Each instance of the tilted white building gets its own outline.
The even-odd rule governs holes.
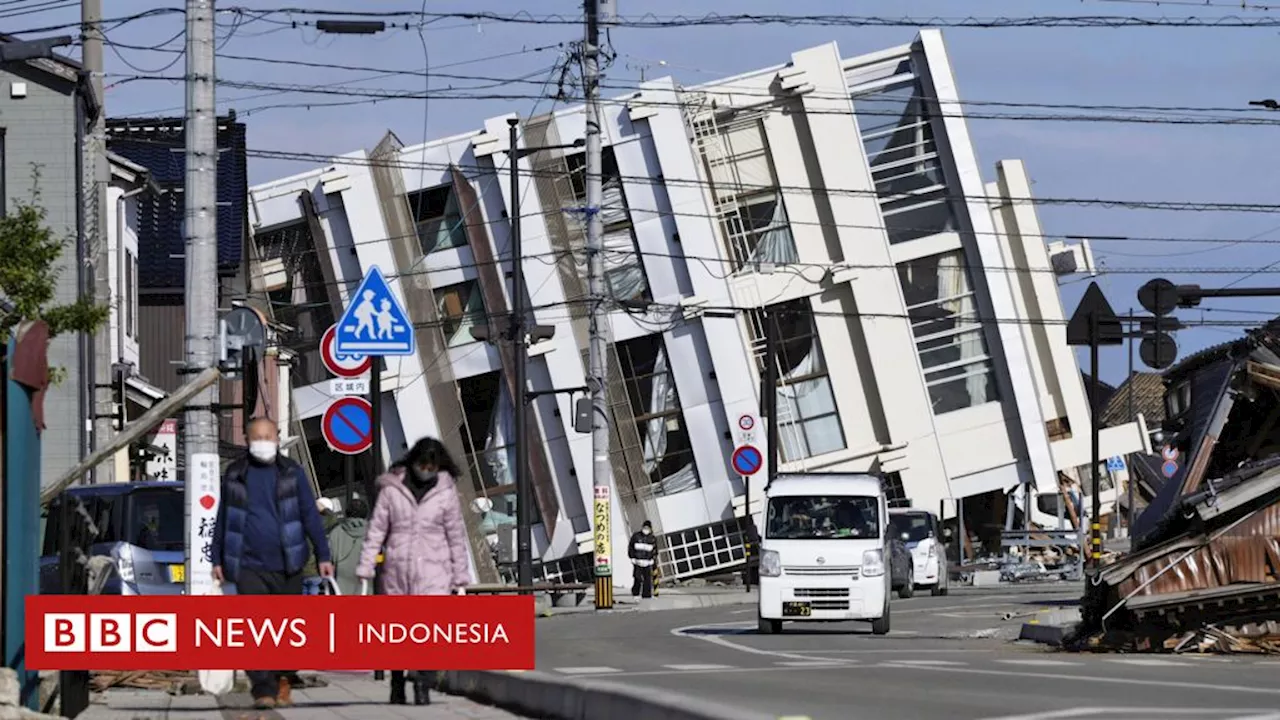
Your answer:
[[[639,92],[607,102],[604,112],[606,260],[613,342],[610,354],[614,573],[620,584],[629,584],[625,539],[646,518],[663,537],[663,576],[691,576],[740,563],[743,483],[728,463],[738,416],[759,408],[764,308],[778,321],[781,471],[878,471],[896,499],[953,516],[956,498],[973,514],[1025,482],[1056,495],[1057,473],[1088,464],[1090,422],[1079,367],[1065,342],[1062,305],[1025,170],[1017,160],[997,164],[994,182],[984,183],[940,32],[927,29],[911,44],[844,60],[834,43],[794,53],[786,64],[691,88],[666,78],[644,82]],[[318,422],[332,391],[315,347],[364,273],[375,264],[391,278],[419,330],[417,356],[387,359],[383,372],[386,454],[394,458],[420,436],[440,436],[472,471],[465,489],[495,501],[489,514],[472,516],[474,536],[497,533],[506,552],[514,510],[510,352],[473,340],[468,328],[502,317],[510,308],[508,124],[499,116],[473,133],[406,148],[390,133],[373,151],[350,153],[319,169],[251,188],[252,221],[261,264],[254,288],[270,290],[278,320],[296,329],[285,342],[302,355],[294,372],[293,410],[303,419],[320,485],[339,495],[344,467],[320,439]],[[530,347],[530,391],[585,387],[586,332],[583,155],[580,149],[535,152],[520,160],[524,270],[535,322],[558,328],[554,338]],[[547,578],[587,577],[591,571],[591,439],[573,431],[573,394],[541,394],[534,402],[530,469],[538,504],[535,549]],[[520,121],[522,148],[572,144],[585,133],[585,113],[578,107]],[[1135,423],[1104,431],[1103,456],[1127,453],[1143,446]]]

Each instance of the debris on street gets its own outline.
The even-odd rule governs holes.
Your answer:
[[[1133,552],[1105,564],[1087,584],[1082,606],[1083,621],[1068,645],[1080,648],[1166,652],[1229,652],[1272,653],[1280,649],[1280,378],[1280,322],[1274,321],[1238,341],[1202,351],[1165,373],[1166,403],[1172,411],[1166,420],[1162,456],[1170,461],[1171,475],[1132,529]]]

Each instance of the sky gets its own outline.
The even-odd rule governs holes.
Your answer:
[[[408,144],[478,129],[487,117],[552,109],[550,99],[405,99],[332,106],[353,100],[335,90],[535,95],[566,46],[581,39],[581,27],[439,20],[423,29],[401,28],[370,36],[322,36],[309,24],[291,25],[289,16],[227,12],[235,7],[258,11],[286,7],[269,0],[220,3],[218,53],[219,109],[233,109],[247,125],[249,148],[334,155],[373,147],[389,129]],[[1280,27],[1234,28],[943,28],[962,101],[1248,109],[1250,100],[1280,97]],[[1193,125],[972,118],[967,122],[986,181],[993,179],[997,160],[1023,159],[1038,197],[1120,200],[1280,204],[1280,111],[1230,114],[1275,122],[1268,125]],[[1153,276],[1207,287],[1280,285],[1280,212],[1172,211],[1056,204],[1037,207],[1045,233],[1057,237],[1090,237],[1102,274],[1095,278],[1118,313],[1136,307],[1136,290]],[[835,41],[846,57],[911,42],[916,28],[748,25],[653,29],[615,28],[608,35],[616,58],[605,73],[604,85],[625,86],[667,75],[690,85],[785,62],[798,50]],[[618,0],[622,17],[726,14],[857,15],[917,19],[919,28],[939,25],[933,18],[1066,16],[1185,17],[1280,20],[1280,7],[1233,0],[1016,0],[857,0],[733,0]],[[181,115],[184,106],[181,14],[161,14],[108,28],[106,108],[112,117]],[[1241,336],[1243,323],[1259,323],[1280,313],[1280,300],[1207,300],[1200,309],[1177,312],[1190,327],[1178,332],[1179,356]],[[578,17],[579,0],[361,0],[357,4],[293,0],[289,7],[368,11],[491,12]],[[79,3],[72,0],[8,0],[0,3],[0,18],[9,32],[48,28],[29,37],[75,33]],[[250,183],[259,183],[312,169],[315,162],[250,158]],[[107,19],[183,4],[178,0],[111,0],[105,12]],[[1101,378],[1115,385],[1128,373],[1126,347],[1103,349]],[[1060,280],[1064,305],[1070,314],[1090,280],[1077,277]],[[997,112],[1042,115],[1081,114],[1080,109],[1001,109]],[[355,70],[266,63],[262,58],[364,68]],[[279,86],[321,88],[330,94],[283,92]],[[1118,110],[1106,114],[1132,116],[1138,111]],[[1187,113],[1147,112],[1161,118]]]

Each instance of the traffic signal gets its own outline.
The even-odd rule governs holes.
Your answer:
[[[1141,287],[1138,292],[1138,299],[1143,308],[1152,314],[1152,318],[1143,318],[1140,324],[1141,339],[1139,354],[1144,364],[1157,370],[1166,368],[1173,364],[1177,356],[1177,347],[1175,339],[1169,333],[1181,326],[1178,320],[1169,316],[1178,305],[1179,294],[1176,286],[1166,279],[1153,279]]]

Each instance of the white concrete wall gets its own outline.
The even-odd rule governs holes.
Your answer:
[[[125,197],[126,192],[133,190],[133,185],[114,180],[109,187],[107,195],[108,253],[111,260],[110,276],[111,308],[109,319],[111,356],[113,360],[132,363],[136,370],[139,366],[139,355],[137,313],[138,290],[137,263],[138,249],[136,196]],[[126,272],[133,274],[132,297],[124,298],[127,283]],[[128,333],[128,325],[124,311],[134,313],[133,334]],[[132,267],[127,272],[121,263],[131,263]],[[121,214],[124,222],[120,224]]]

